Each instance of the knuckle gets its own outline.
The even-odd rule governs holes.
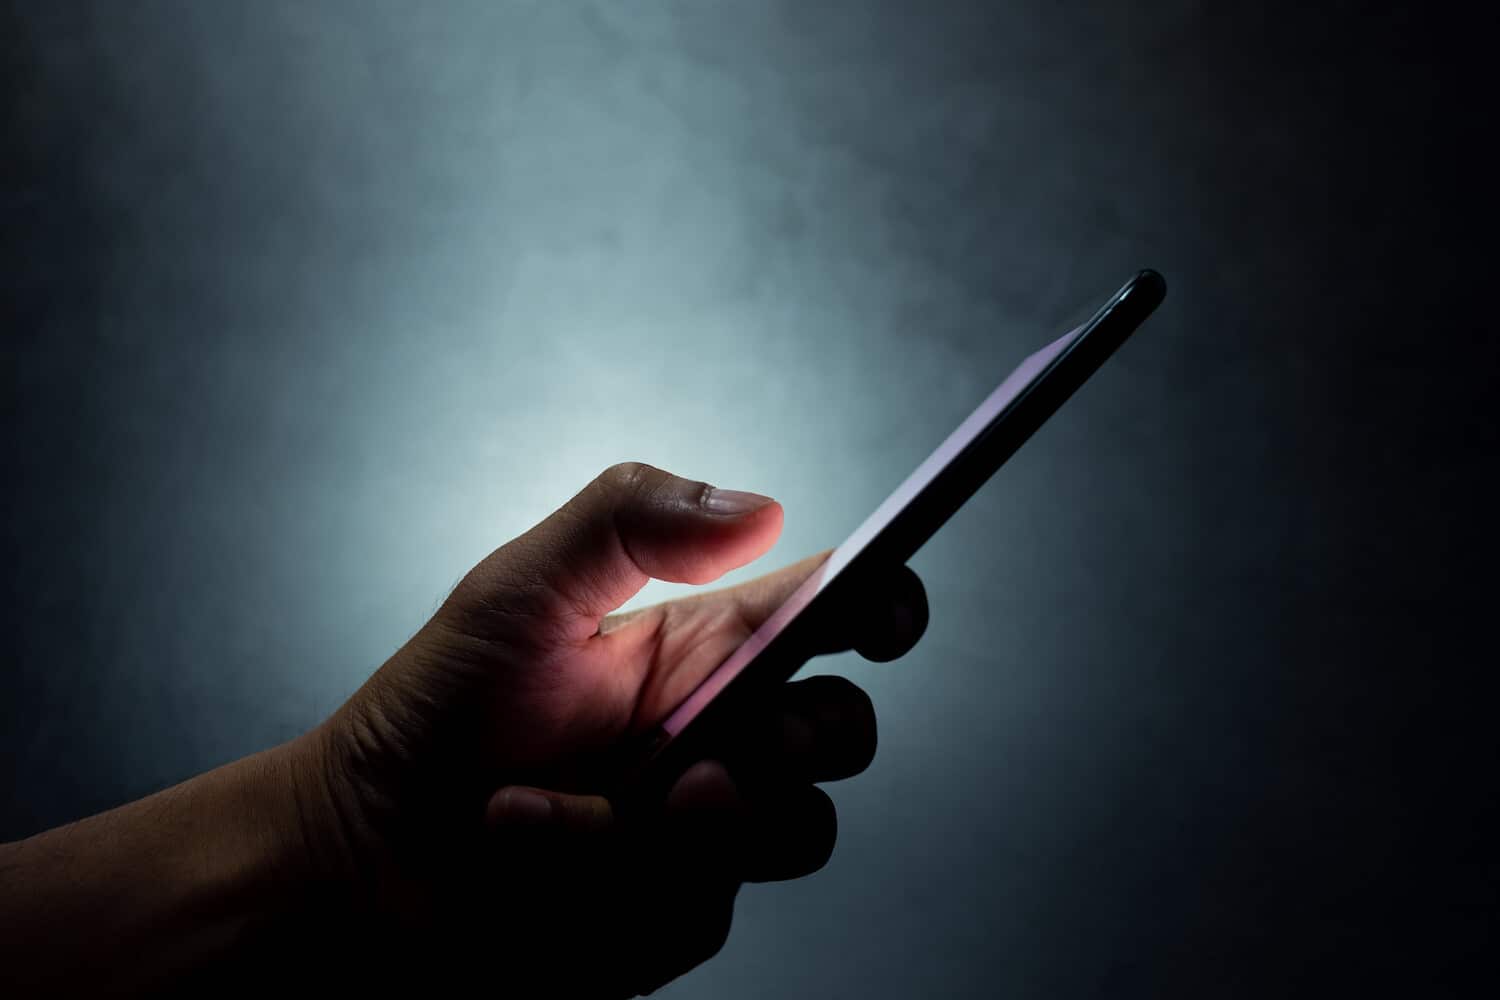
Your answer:
[[[807,874],[820,870],[827,865],[832,856],[836,844],[838,828],[836,808],[832,800],[825,792],[815,787],[809,812],[811,816],[808,826],[812,832],[808,836],[809,852]]]
[[[607,467],[596,479],[596,487],[601,489],[615,505],[649,504],[663,491],[674,495],[683,494],[699,498],[712,487],[705,483],[699,483],[684,479],[649,464],[636,461],[626,461]]]
[[[814,788],[821,804],[827,849],[831,853],[836,842],[838,831],[838,819],[836,806],[831,797],[821,789]]]
[[[818,683],[806,693],[811,696],[819,721],[828,724],[852,724],[861,728],[873,723],[875,712],[873,700],[863,688],[846,678],[838,675],[825,675],[809,679],[808,684]]]
[[[818,680],[817,686],[808,691],[812,723],[823,735],[823,744],[833,756],[831,764],[842,777],[861,773],[869,767],[875,758],[878,741],[877,717],[873,700],[863,688],[841,676],[830,675],[808,680]]]
[[[925,630],[929,615],[929,605],[925,586],[919,575],[909,567],[903,566],[902,578],[903,582],[902,599],[903,603],[912,615],[915,635],[918,639]]]
[[[903,565],[901,569],[900,578],[913,600],[926,604],[926,594],[925,585],[920,575],[909,566]]]
[[[850,683],[847,694],[850,715],[863,726],[872,728],[875,724],[875,710],[873,699],[863,688]]]
[[[872,764],[877,754],[878,742],[876,727],[872,721],[862,741],[858,741],[853,750],[849,769],[855,774],[864,773]]]
[[[613,492],[633,492],[640,484],[652,467],[638,461],[626,461],[609,466],[596,478],[596,482]]]

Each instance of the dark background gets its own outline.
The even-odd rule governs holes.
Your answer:
[[[10,3],[2,4],[5,672],[0,698],[0,838],[17,838],[143,794],[302,731],[331,711],[420,623],[469,564],[558,505],[607,463],[632,458],[784,501],[788,528],[766,568],[839,541],[1012,365],[1146,265],[1169,279],[1163,309],[915,560],[933,599],[928,638],[898,665],[827,660],[869,687],[882,717],[882,751],[868,774],[833,787],[844,832],[830,867],[799,884],[747,887],[726,951],[662,995],[856,997],[1326,993],[1329,987],[1489,995],[1496,912],[1493,570],[1496,346],[1489,318],[1491,166],[1477,158],[1495,118],[1484,27],[1427,5],[1018,3]]]

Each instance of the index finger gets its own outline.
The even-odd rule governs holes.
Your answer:
[[[928,621],[928,606],[922,580],[908,567],[900,565],[841,587],[821,611],[809,656],[856,650],[869,659],[879,662],[890,661],[908,652],[924,632]],[[826,550],[742,584],[673,601],[676,610],[685,617],[708,612],[728,613],[743,624],[747,635],[760,627],[828,557],[832,550]],[[617,617],[614,628],[634,616],[657,610],[650,608]]]

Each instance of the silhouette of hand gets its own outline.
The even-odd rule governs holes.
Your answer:
[[[785,685],[776,708],[740,734],[734,753],[694,765],[677,782],[660,812],[624,824],[599,793],[625,742],[657,724],[827,557],[818,555],[749,583],[624,614],[610,615],[651,578],[702,585],[766,552],[781,531],[782,509],[767,497],[710,488],[637,463],[607,470],[543,523],[492,553],[465,576],[431,620],[316,732],[318,789],[307,817],[309,847],[325,868],[339,872],[340,923],[379,982],[476,982],[500,994],[627,996],[649,991],[714,955],[723,944],[740,883],[794,878],[821,868],[832,851],[836,825],[832,801],[813,783],[857,774],[876,750],[875,721],[869,697],[842,677],[817,677]],[[870,659],[888,660],[907,652],[926,625],[926,601],[916,574],[902,566],[870,586],[809,654],[854,648]]]

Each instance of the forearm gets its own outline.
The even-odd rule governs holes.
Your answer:
[[[240,760],[133,803],[0,848],[0,994],[8,984],[59,993],[85,988],[124,992],[164,985],[200,967],[231,955],[259,929],[301,908],[318,893],[319,875],[303,839],[309,802],[307,737]]]

